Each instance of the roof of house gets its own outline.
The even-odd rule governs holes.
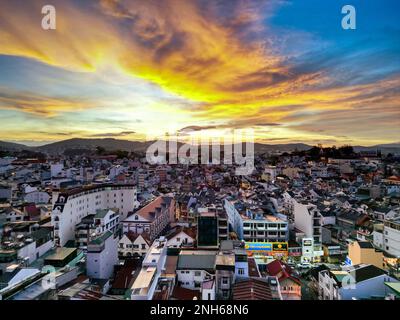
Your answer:
[[[198,270],[209,269],[214,270],[216,261],[216,251],[190,251],[183,251],[179,254],[178,259],[177,269],[191,269]]]
[[[371,248],[373,249],[374,247],[371,242],[367,241],[358,241],[358,246],[359,244],[360,248],[366,249],[364,248]]]
[[[125,266],[119,270],[116,275],[113,283],[112,286],[113,289],[126,289],[130,288],[135,278],[135,277],[134,278],[136,268],[133,266]],[[137,277],[138,272],[136,276]]]
[[[183,232],[187,235],[193,239],[196,239],[197,231],[196,233],[196,228],[192,227],[191,228],[178,226],[170,233],[165,237],[169,240],[173,238],[179,234],[179,233]]]
[[[334,277],[340,288],[342,285],[342,281],[346,276],[351,275],[354,279],[355,283],[357,283],[371,279],[386,274],[385,271],[373,265],[359,264],[360,265],[355,265],[350,269],[346,271],[331,271],[330,274]]]
[[[106,232],[97,238],[92,240],[89,244],[98,245],[102,244],[103,242],[111,236],[112,236],[113,233],[110,231],[106,231]]]
[[[171,202],[172,197],[160,196],[154,200],[134,213],[134,215],[139,215],[144,219],[149,221],[153,221],[156,217],[158,215],[162,212],[162,208],[164,207],[165,208],[169,206]]]
[[[200,291],[198,290],[192,290],[185,288],[177,286],[175,286],[172,293],[171,298],[174,298],[180,300],[194,300],[195,296],[197,299],[197,301],[200,297]]]
[[[165,269],[164,274],[168,275],[171,274],[175,275],[177,266],[178,258],[178,256],[173,256],[169,255],[171,256],[167,256],[165,264]]]
[[[129,239],[132,243],[133,242],[140,236],[145,240],[148,245],[152,244],[151,243],[150,236],[147,232],[140,233],[142,234],[131,232],[133,231],[129,231],[126,235]]]
[[[319,277],[319,272],[330,269],[324,264],[321,265],[319,265],[316,267],[311,269],[310,272],[311,277],[318,281]]]
[[[102,219],[107,215],[109,211],[113,211],[114,213],[118,212],[118,209],[98,209],[97,211],[96,209],[96,213],[94,217],[94,218],[101,219]]]
[[[281,283],[284,280],[289,279],[295,282],[300,285],[301,283],[299,279],[291,275],[292,271],[290,267],[283,263],[279,260],[275,260],[266,265],[266,269],[268,274],[272,276],[276,276]]]
[[[209,289],[209,290],[213,288],[214,286],[215,280],[211,279],[213,280],[204,281],[202,284],[202,288],[203,290],[205,289]]]
[[[249,274],[250,277],[259,277],[261,276],[258,269],[257,265],[254,258],[248,258],[248,262]]]
[[[384,284],[394,291],[396,294],[400,295],[400,282],[384,282]]]
[[[273,297],[268,282],[258,279],[254,278],[250,278],[245,280],[236,282],[233,288],[233,300],[272,300]]]
[[[362,266],[358,268],[357,267],[355,271],[356,277],[355,275],[356,281],[357,283],[363,281],[380,276],[386,274],[385,271],[373,265],[360,265]]]

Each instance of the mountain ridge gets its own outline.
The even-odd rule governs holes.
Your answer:
[[[112,138],[91,139],[81,138],[72,138],[38,146],[27,146],[22,144],[4,141],[0,141],[0,150],[18,151],[27,150],[48,153],[61,153],[68,149],[83,149],[94,150],[98,147],[101,147],[107,150],[119,150],[140,152],[144,152],[154,141],[146,141],[124,140]],[[265,152],[278,150],[283,152],[296,150],[300,151],[307,150],[314,146],[303,143],[271,144],[255,142],[254,145],[255,152]],[[352,146],[356,152],[363,151],[380,149],[383,152],[387,153],[391,152],[396,153],[400,153],[400,142],[391,143],[371,146]]]

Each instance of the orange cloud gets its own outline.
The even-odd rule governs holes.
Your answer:
[[[188,106],[179,105],[176,109],[185,109],[186,126],[194,125],[196,120],[205,125],[212,120],[224,127],[256,126],[261,123],[274,123],[285,124],[286,128],[279,126],[273,130],[287,136],[296,133],[301,138],[306,138],[307,124],[312,127],[322,113],[330,120],[329,112],[344,110],[363,113],[364,105],[375,106],[379,104],[387,106],[387,112],[396,119],[398,112],[390,106],[399,105],[398,87],[400,78],[395,77],[371,84],[354,85],[345,87],[336,85],[327,70],[299,71],[275,47],[274,39],[264,22],[265,18],[273,14],[275,7],[269,1],[253,3],[245,0],[209,2],[206,7],[201,1],[168,0],[160,1],[139,1],[113,0],[89,1],[79,7],[71,2],[54,0],[53,4],[57,10],[57,31],[45,31],[41,29],[41,1],[0,1],[2,9],[0,13],[0,54],[13,55],[35,59],[51,65],[79,72],[96,72],[104,68],[111,68],[152,83],[167,92],[188,100]],[[23,95],[16,98],[0,97],[0,102],[3,106],[39,115],[50,116],[61,111],[78,111],[91,105],[76,98],[60,99],[42,96],[28,97]],[[162,107],[158,101],[154,105],[154,110]],[[228,4],[230,11],[226,12],[223,6]],[[257,8],[262,2],[265,7]],[[301,134],[293,130],[302,130]],[[264,37],[253,36],[259,34]]]

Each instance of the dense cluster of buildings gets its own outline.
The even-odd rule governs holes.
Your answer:
[[[296,153],[256,155],[254,172],[247,176],[237,176],[233,165],[148,165],[144,157],[122,158],[115,156],[49,156],[46,160],[6,157],[0,160],[0,299],[20,300],[33,299],[108,300],[112,299],[143,300],[290,300],[313,299],[329,300],[352,299],[399,299],[400,292],[400,163],[392,158],[390,162],[380,155],[356,156],[345,159],[320,158],[312,160]]]

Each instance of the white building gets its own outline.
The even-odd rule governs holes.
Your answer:
[[[75,225],[79,223],[85,217],[91,214],[96,214],[97,210],[102,209],[111,209],[115,208],[119,210],[120,221],[126,218],[129,212],[131,212],[137,207],[137,195],[136,188],[132,185],[97,185],[93,186],[74,189],[63,193],[53,193],[53,201],[52,222],[55,229],[55,238],[58,245],[63,246],[69,240],[73,240],[75,236]]]
[[[178,248],[182,246],[189,246],[194,244],[196,237],[196,230],[189,228],[182,227],[178,227],[171,233],[166,236],[168,242],[167,243],[167,247]]]
[[[276,167],[274,166],[266,166],[263,173],[262,177],[265,181],[274,182],[276,179],[278,172]]]
[[[400,217],[393,219],[384,221],[381,232],[376,229],[373,233],[374,241],[374,245],[380,249],[391,255],[395,257],[400,258]]]
[[[305,244],[308,248],[308,244],[312,243],[313,249],[312,247],[313,256],[312,260],[318,261],[323,254],[322,247],[322,229],[321,231],[322,223],[322,216],[319,211],[316,205],[309,203],[300,203],[294,200],[294,219],[295,227],[300,230],[304,233],[304,238],[308,238]],[[307,257],[303,256],[301,260],[309,260],[308,255]],[[304,248],[304,242],[303,244],[303,250]],[[308,249],[311,251],[311,248]]]
[[[230,201],[226,198],[224,205],[228,218],[229,223],[238,236],[240,240],[244,240],[247,242],[286,242],[289,238],[289,233],[288,222],[283,220],[276,216],[270,215],[264,215],[262,210],[252,209],[241,209],[239,201]]]
[[[114,234],[108,231],[101,236],[93,240],[88,244],[87,259],[87,275],[92,278],[99,279],[108,279],[112,277],[115,265],[118,264],[118,238],[114,238]]]
[[[128,168],[125,167],[120,165],[115,165],[110,168],[108,177],[111,181],[112,180],[117,176],[122,173],[126,172]]]
[[[12,188],[10,186],[4,185],[0,185],[0,200],[3,201],[10,201],[12,197]]]
[[[50,199],[50,195],[47,192],[43,191],[36,190],[25,194],[24,199],[26,202],[38,204],[46,204],[48,203]]]
[[[51,164],[50,171],[51,169],[51,177],[56,177],[60,176],[63,171],[64,167],[65,166],[61,163],[57,163],[55,164]]]
[[[178,285],[185,288],[193,290],[200,290],[202,286],[203,282],[215,279],[216,257],[217,253],[216,251],[190,250],[184,250],[179,253],[178,260],[176,271],[178,280]]]
[[[144,232],[148,233],[151,241],[158,237],[168,224],[174,219],[175,211],[175,202],[172,197],[164,196],[160,196],[142,208],[141,208],[129,217],[122,221],[123,229],[124,233],[132,232],[136,234],[140,234]]]
[[[165,238],[161,237],[155,240],[145,257],[142,263],[142,268],[138,276],[134,282],[131,288],[131,300],[152,300],[155,290],[157,286],[158,280],[164,268],[167,255],[167,242]]]
[[[399,281],[387,275],[383,270],[372,265],[361,264],[345,268],[340,271],[329,270],[324,270],[319,273],[319,282],[318,287],[320,300],[347,300],[371,298],[373,296],[379,296],[384,297],[388,295],[389,291],[388,287],[385,284],[385,282],[397,282]]]
[[[125,257],[138,256],[144,257],[147,253],[150,247],[151,243],[147,233],[137,234],[132,233],[128,233],[123,235],[119,242],[119,249],[118,247],[119,256]]]
[[[120,217],[119,213],[119,209],[115,208],[116,209],[102,209],[96,210],[96,214],[94,217],[94,225],[96,229],[96,234],[101,234],[107,231],[111,231],[112,233],[116,234],[119,229],[119,221]]]

